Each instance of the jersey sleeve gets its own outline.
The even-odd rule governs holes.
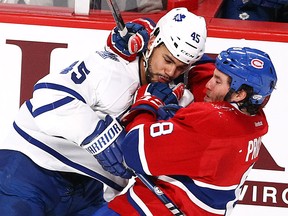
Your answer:
[[[74,142],[80,144],[88,135],[92,133],[101,117],[90,108],[89,102],[81,92],[65,83],[60,75],[54,75],[52,76],[46,77],[36,84],[32,99],[30,100],[31,104],[31,111],[35,122],[41,131],[52,136],[57,136]]]
[[[117,58],[114,54],[103,51],[98,51],[83,60],[76,62],[64,70],[60,73],[53,73],[49,74],[38,82],[35,86],[33,96],[31,100],[31,111],[35,121],[39,128],[45,133],[52,136],[62,137],[79,145],[89,136],[93,134],[97,124],[100,119],[104,119],[107,114],[116,117],[127,109],[132,102],[132,96],[138,86],[138,82],[136,78],[129,74],[130,68],[124,63]]]
[[[209,63],[204,62],[206,63],[196,65],[196,66],[191,69],[191,71],[189,71],[188,80],[188,89],[193,93],[195,102],[203,101],[205,94],[205,86],[206,84],[210,79],[213,75],[213,71],[214,73],[215,66],[213,62],[207,62]]]
[[[147,118],[147,115],[140,116],[134,120],[140,122],[142,119],[142,123],[132,128],[125,139],[123,147],[123,151],[126,163],[129,166],[137,172],[144,173],[151,175],[168,175],[185,174],[190,175],[194,167],[196,173],[199,170],[195,168],[200,166],[200,161],[199,159],[211,141],[206,137],[204,133],[198,133],[201,129],[197,128],[197,124],[202,121],[205,116],[200,113],[193,115],[194,110],[190,108],[184,108],[186,109],[179,110],[174,117],[166,121],[157,121]],[[193,121],[189,121],[193,118]],[[187,164],[191,164],[188,167]]]

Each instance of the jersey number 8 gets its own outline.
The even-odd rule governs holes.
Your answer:
[[[150,126],[150,135],[153,137],[161,136],[162,135],[166,135],[172,133],[173,129],[173,124],[170,122],[157,122],[159,123],[155,123]]]

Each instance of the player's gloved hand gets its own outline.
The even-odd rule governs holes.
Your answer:
[[[179,109],[184,108],[176,104],[169,104],[164,106],[163,106],[158,109],[157,112],[157,120],[167,120],[173,117]]]
[[[156,97],[161,100],[164,104],[178,104],[178,101],[183,97],[185,86],[183,83],[179,83],[176,85],[172,87],[169,84],[165,83],[158,82],[154,82],[146,85],[141,86],[137,91],[135,95],[134,102],[135,102],[144,96],[149,96],[151,95]]]
[[[121,119],[122,125],[126,125],[133,120],[135,116],[141,112],[148,112],[152,114],[156,119],[158,109],[163,106],[169,104],[174,104],[178,105],[178,100],[180,100],[183,95],[184,91],[184,84],[180,83],[172,89],[170,88],[169,84],[165,83],[156,82],[152,83],[143,86],[139,88],[136,94],[136,98],[135,102],[132,106],[128,113],[125,114]]]
[[[114,175],[119,176],[123,178],[129,179],[135,174],[124,164],[124,160],[121,148],[121,145],[126,134],[124,129],[117,119],[113,119],[111,116],[107,115],[105,119],[99,121],[96,127],[95,133],[90,140],[86,139],[81,146],[84,148],[95,157],[104,170],[109,172]]]
[[[145,52],[147,49],[148,42],[150,38],[152,32],[156,24],[151,19],[147,18],[139,18],[125,24],[128,32],[125,36],[121,35],[117,26],[112,30],[107,39],[107,47],[127,61],[132,61],[136,59],[137,53],[141,52]]]

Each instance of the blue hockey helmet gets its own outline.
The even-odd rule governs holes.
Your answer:
[[[233,47],[221,52],[216,59],[216,68],[220,71],[228,75],[231,79],[231,90],[237,91],[244,84],[253,87],[253,94],[250,99],[252,104],[262,104],[266,97],[270,95],[274,89],[277,81],[277,76],[272,62],[268,54],[260,50],[255,49],[246,47],[242,48],[238,47]]]

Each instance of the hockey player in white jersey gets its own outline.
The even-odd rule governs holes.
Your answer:
[[[103,146],[113,143],[117,145],[117,140],[122,139],[125,134],[123,129],[116,119],[128,109],[132,102],[133,95],[139,86],[152,82],[163,82],[168,83],[180,75],[203,55],[206,36],[206,25],[204,19],[189,12],[184,8],[179,8],[171,11],[161,18],[153,32],[153,22],[146,19],[139,19],[126,24],[128,30],[142,46],[135,55],[129,48],[127,40],[120,37],[117,28],[113,29],[107,41],[107,49],[96,51],[86,59],[77,61],[59,73],[51,73],[37,82],[34,87],[33,97],[22,105],[6,140],[0,144],[0,209],[1,215],[58,215],[90,215],[106,201],[111,199],[125,188],[132,174],[126,168],[117,176],[112,175],[101,167],[94,156],[95,151],[101,151]],[[108,186],[103,197],[103,183]]]

